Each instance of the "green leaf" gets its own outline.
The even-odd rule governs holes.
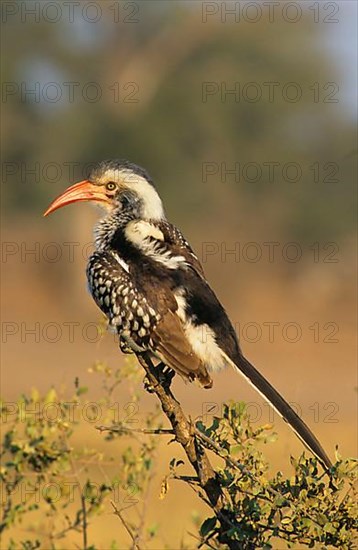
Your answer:
[[[214,530],[215,526],[216,526],[217,520],[216,516],[214,516],[206,519],[203,523],[200,528],[200,534],[202,537],[206,537],[210,532]]]
[[[231,445],[230,448],[230,454],[233,455],[237,454],[242,450],[242,446],[241,444],[237,444],[235,445]]]
[[[158,523],[154,523],[148,527],[147,530],[149,537],[151,538],[155,537],[158,531]]]
[[[53,388],[51,388],[46,395],[44,401],[45,404],[47,404],[55,402],[57,398],[57,393],[55,389]]]
[[[323,528],[323,531],[328,533],[335,534],[337,530],[336,529],[333,525],[332,523],[326,523]]]

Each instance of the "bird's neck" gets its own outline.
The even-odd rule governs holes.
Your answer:
[[[128,240],[126,228],[132,222],[143,222],[149,224],[153,223],[153,219],[147,219],[143,216],[140,216],[136,211],[113,211],[102,218],[97,222],[94,228],[94,239],[96,250],[103,251],[110,249],[114,243],[122,239],[119,237],[123,236],[123,239]],[[130,238],[129,243],[133,244]]]
[[[110,249],[115,233],[124,229],[129,222],[137,217],[131,212],[119,212],[115,211],[98,220],[94,228],[94,238],[95,246],[98,251],[104,251]]]

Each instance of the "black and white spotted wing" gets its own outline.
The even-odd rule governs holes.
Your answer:
[[[115,327],[120,336],[127,340],[131,340],[138,346],[149,350],[152,346],[151,335],[161,317],[150,305],[147,300],[134,284],[130,275],[128,265],[113,252],[96,252],[90,257],[87,269],[87,277],[91,294],[97,305],[108,318],[110,326]]]

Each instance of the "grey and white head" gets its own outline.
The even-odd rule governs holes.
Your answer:
[[[88,180],[93,184],[103,188],[109,201],[103,204],[110,211],[117,210],[119,213],[124,211],[139,219],[152,219],[159,220],[165,218],[162,202],[156,190],[152,179],[147,171],[137,165],[126,160],[108,160],[101,162],[91,170]]]
[[[150,220],[160,220],[165,218],[162,202],[154,186],[153,181],[147,172],[137,165],[126,160],[107,160],[100,162],[92,168],[87,179],[72,186],[59,196],[49,207],[45,213],[46,215],[61,207],[73,202],[84,201],[91,201],[101,206],[111,218],[115,216],[126,218]]]

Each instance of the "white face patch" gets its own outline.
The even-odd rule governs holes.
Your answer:
[[[141,198],[143,203],[143,210],[142,214],[144,219],[151,219],[160,220],[165,218],[162,202],[155,188],[143,177],[124,168],[122,169],[108,169],[99,181],[101,183],[105,183],[109,181],[114,181],[126,188],[131,190]]]
[[[145,219],[151,219],[160,220],[165,218],[162,202],[158,194],[152,185],[148,183],[145,179],[138,176],[132,174],[131,178],[135,180],[132,182],[130,187],[142,198],[143,202],[143,210],[142,214]]]

